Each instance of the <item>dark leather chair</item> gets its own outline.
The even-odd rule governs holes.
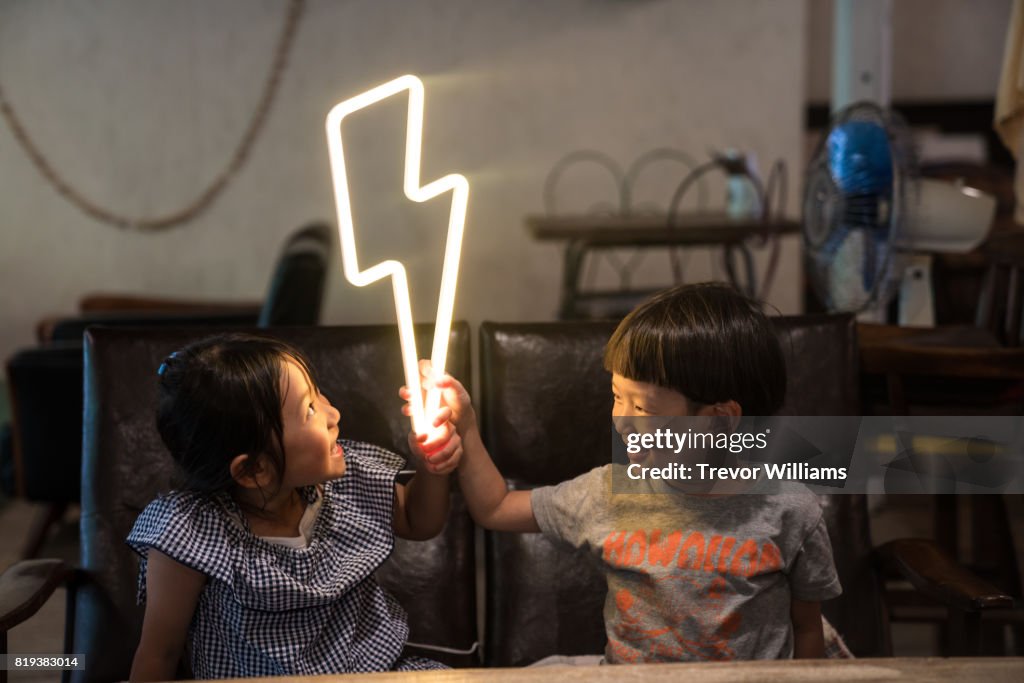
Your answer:
[[[334,250],[331,227],[325,224],[311,224],[290,235],[281,249],[262,307],[254,309],[235,305],[217,307],[200,305],[194,311],[164,303],[156,310],[109,310],[53,320],[49,325],[49,344],[20,350],[7,360],[7,368],[12,408],[13,447],[18,495],[30,501],[48,503],[47,509],[36,522],[27,539],[21,556],[28,558],[37,556],[52,525],[61,519],[67,507],[79,503],[81,456],[82,375],[82,335],[89,327],[97,325],[120,327],[194,327],[316,325],[319,319],[325,281]]]
[[[333,235],[334,231],[330,225],[316,223],[302,228],[288,238],[278,259],[257,323],[258,327],[269,327],[317,324],[319,318],[327,274],[335,251]]]
[[[75,571],[74,632],[66,651],[85,654],[88,670],[73,673],[72,681],[106,681],[126,679],[139,635],[144,608],[135,604],[137,560],[124,541],[137,515],[158,492],[169,489],[174,466],[155,429],[156,369],[167,354],[204,333],[194,330],[144,330],[93,328],[86,334],[86,406],[81,529],[81,566]],[[443,534],[428,542],[397,541],[395,551],[377,576],[409,613],[411,642],[440,646],[465,654],[410,650],[455,665],[478,664],[473,526],[460,495],[452,493],[452,512]],[[276,328],[266,332],[294,344],[309,356],[319,384],[341,412],[341,432],[351,438],[369,441],[407,454],[408,419],[401,415],[397,389],[403,382],[397,330],[389,325],[364,327]],[[467,377],[470,369],[469,328],[464,322],[453,326],[448,363],[452,372]],[[432,328],[417,329],[419,348],[428,348]]]
[[[92,325],[143,327],[197,327],[248,326],[269,327],[318,324],[326,279],[335,250],[332,226],[322,223],[311,223],[289,235],[281,247],[262,303],[256,306],[240,304],[207,304],[200,302],[176,302],[169,300],[149,300],[132,297],[121,297],[120,307],[113,308],[113,301],[101,310],[91,310],[78,315],[51,320],[48,325],[50,341],[81,341],[84,331]]]
[[[522,324],[484,323],[481,328],[480,397],[483,436],[497,465],[512,487],[526,488],[557,483],[611,461],[610,377],[602,368],[603,348],[615,325],[605,322]],[[606,585],[590,557],[552,544],[541,534],[486,533],[487,578],[485,663],[494,666],[519,666],[552,654],[603,654],[605,640],[602,614]],[[788,366],[788,393],[781,415],[854,415],[858,413],[857,352],[854,320],[848,316],[809,316],[774,319]],[[844,595],[823,605],[823,610],[857,656],[875,656],[891,654],[887,619],[871,540],[865,495],[825,496],[826,517]]]
[[[19,351],[9,358],[6,365],[13,423],[19,426],[16,435],[16,452],[24,454],[46,454],[37,467],[28,467],[15,455],[16,494],[32,501],[51,503],[61,506],[79,501],[79,473],[81,460],[82,370],[82,343],[56,343],[44,348],[30,348]],[[65,419],[61,425],[55,422],[55,415]],[[69,473],[75,476],[59,476],[59,473]],[[66,419],[73,415],[78,419]]]
[[[886,410],[892,415],[927,414],[955,414],[1021,415],[1024,411],[1024,276],[1024,231],[1018,230],[994,234],[979,250],[987,265],[980,293],[975,303],[975,325],[942,325],[931,328],[910,328],[887,325],[862,324],[859,329],[862,367],[865,374],[884,377]]]
[[[859,329],[866,410],[898,415],[1024,415],[1024,230],[1010,229],[996,231],[971,257],[980,257],[985,268],[979,294],[973,302],[974,324],[913,328],[862,324]],[[933,495],[923,503],[932,507],[933,534],[942,549],[1020,601],[1024,594],[1024,578],[1019,558],[1024,551],[1019,532],[1021,507],[1014,495],[944,495]],[[920,594],[890,590],[894,620],[940,624],[945,648],[950,651],[971,641],[970,651],[979,652],[978,624],[970,624],[979,614],[968,607],[954,609],[957,623],[950,626],[944,606],[933,601],[922,602]],[[984,653],[1003,654],[1003,627],[995,613],[986,618]],[[1001,617],[1016,630],[1016,650],[1024,653],[1024,620],[1019,609]],[[964,553],[963,535],[970,535],[970,554]],[[945,287],[968,289],[966,283],[955,281]]]
[[[787,365],[787,395],[779,414],[797,416],[854,416],[860,413],[858,351],[854,317],[847,315],[808,315],[804,316],[773,318]],[[866,494],[820,495],[825,509],[825,517],[833,547],[833,556],[843,590],[842,596],[822,604],[823,613],[842,635],[853,653],[858,656],[892,655],[888,616],[883,597],[883,587],[874,556]]]
[[[610,377],[602,368],[602,349],[616,325],[611,322],[579,322],[503,324],[484,322],[480,329],[480,389],[478,393],[482,435],[498,469],[514,489],[559,483],[611,460]],[[486,577],[484,662],[489,666],[523,666],[552,654],[575,655],[604,653],[605,635],[602,612],[606,591],[605,581],[589,556],[554,544],[540,534],[522,534],[486,531],[485,535]]]

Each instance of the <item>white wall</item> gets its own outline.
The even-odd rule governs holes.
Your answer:
[[[556,309],[561,262],[559,247],[533,242],[523,230],[523,215],[541,210],[541,189],[547,171],[565,152],[585,146],[605,151],[625,164],[652,146],[672,146],[701,157],[709,148],[730,146],[753,150],[763,163],[782,156],[798,177],[804,96],[806,7],[803,0],[416,0],[309,0],[280,95],[248,165],[210,211],[191,224],[160,234],[136,234],[97,223],[61,199],[33,168],[5,125],[0,131],[0,358],[32,340],[33,325],[42,315],[73,311],[81,294],[100,291],[194,298],[260,299],[281,240],[295,227],[313,218],[334,218],[322,121],[332,103],[405,72],[420,74],[427,87],[424,179],[458,170],[470,179],[471,195],[456,317],[471,320],[552,320]],[[0,84],[47,156],[68,181],[101,205],[132,214],[158,214],[186,205],[226,163],[255,104],[284,15],[284,0],[0,0]],[[353,118],[349,151],[356,219],[363,227],[364,263],[387,254],[410,261],[418,317],[432,320],[448,200],[412,207],[401,195],[404,101]],[[338,270],[330,286],[324,318],[327,323],[391,322],[393,314],[388,285],[356,290],[345,283]],[[786,313],[799,308],[799,266],[795,238],[789,240],[770,300]],[[680,173],[667,165],[661,179],[654,171],[641,198],[665,202]],[[566,200],[582,209],[603,191],[571,185]],[[710,275],[706,254],[690,259],[695,280]],[[795,215],[799,184],[792,175],[790,213]],[[667,274],[662,255],[647,257],[654,270]]]
[[[993,99],[1002,62],[1003,49],[1012,0],[893,0],[892,21],[892,100],[936,100]],[[808,0],[807,75],[807,98],[813,102],[828,102],[830,98],[833,0]]]

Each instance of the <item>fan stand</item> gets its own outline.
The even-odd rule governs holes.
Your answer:
[[[858,323],[865,323],[883,325],[887,324],[887,307],[883,306],[878,306],[877,304],[873,304],[868,307],[856,313],[856,319]]]
[[[922,252],[899,252],[899,268],[901,272],[897,306],[897,324],[901,327],[931,328],[935,326],[934,305],[932,282],[932,271],[933,255]],[[875,301],[856,314],[857,322],[884,325],[889,324],[889,304],[880,305]]]
[[[929,328],[935,326],[935,320],[932,281],[932,269],[933,255],[926,253],[914,252],[903,255],[903,269],[898,297],[898,325],[902,327],[922,327]]]

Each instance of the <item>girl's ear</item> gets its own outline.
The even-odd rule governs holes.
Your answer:
[[[272,482],[273,478],[265,458],[252,458],[247,454],[241,454],[233,458],[229,466],[229,470],[232,477],[239,486],[250,489],[261,489],[267,486]]]

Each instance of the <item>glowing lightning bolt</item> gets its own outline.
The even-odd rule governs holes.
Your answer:
[[[424,104],[424,88],[420,79],[412,75],[405,75],[335,105],[326,117],[326,128],[336,204],[344,274],[352,284],[361,287],[386,277],[391,277],[397,316],[406,384],[410,389],[413,427],[418,434],[431,432],[428,416],[433,416],[439,407],[440,397],[436,390],[429,392],[424,406],[418,366],[406,270],[402,263],[394,260],[383,261],[361,271],[358,264],[353,222],[340,126],[347,115],[407,90],[409,95],[404,183],[404,194],[413,201],[424,202],[448,190],[453,192],[431,357],[435,374],[444,374],[469,189],[467,178],[457,174],[448,175],[420,187],[421,148]]]

